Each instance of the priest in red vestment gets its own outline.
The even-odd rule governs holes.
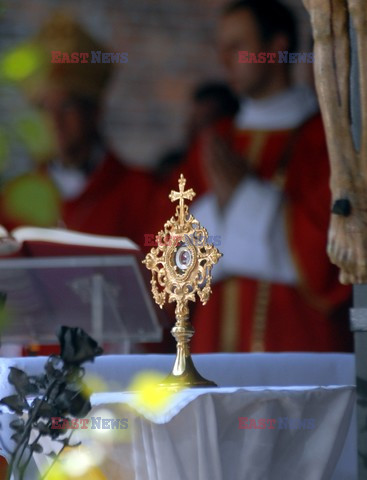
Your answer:
[[[24,81],[22,86],[32,103],[41,109],[50,122],[55,140],[55,157],[40,164],[36,171],[21,176],[8,183],[3,191],[1,206],[1,223],[10,228],[18,225],[59,226],[88,233],[128,237],[140,243],[143,236],[143,224],[141,217],[145,211],[148,195],[151,195],[151,183],[148,175],[123,163],[109,148],[100,132],[101,111],[104,97],[114,65],[110,63],[82,63],[56,63],[51,52],[63,52],[58,56],[64,62],[64,51],[71,58],[73,52],[107,51],[72,18],[56,12],[42,27],[39,33],[28,43],[37,49],[41,61],[37,72]]]
[[[337,269],[330,263],[326,254],[327,231],[331,198],[329,188],[329,164],[323,127],[315,94],[305,86],[292,87],[288,63],[239,63],[239,51],[260,52],[296,51],[296,27],[291,13],[277,1],[245,0],[233,3],[226,8],[220,20],[219,33],[219,54],[228,74],[228,79],[241,98],[241,108],[234,121],[225,120],[209,131],[197,142],[181,171],[186,175],[188,188],[193,187],[199,195],[190,210],[216,239],[223,256],[213,270],[214,278],[213,294],[206,306],[194,304],[192,317],[196,332],[192,340],[192,352],[235,351],[347,351],[351,349],[351,337],[348,327],[348,309],[352,290],[339,283]],[[175,187],[178,170],[165,189]]]
[[[141,245],[144,235],[144,218],[152,191],[152,182],[146,173],[125,164],[111,151],[101,133],[100,124],[103,99],[113,68],[112,63],[52,63],[52,51],[77,52],[106,51],[106,49],[90,36],[77,22],[63,14],[55,14],[43,26],[35,38],[29,44],[36,48],[42,61],[34,75],[24,81],[22,87],[33,104],[39,108],[48,118],[55,141],[55,157],[39,164],[35,170],[12,179],[2,189],[0,201],[0,223],[9,230],[22,225],[46,227],[61,227],[86,233],[126,237]],[[29,353],[46,354],[54,351],[54,346],[37,346]]]

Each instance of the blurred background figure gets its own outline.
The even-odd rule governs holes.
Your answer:
[[[47,129],[43,135],[51,135],[54,140],[54,152],[39,162],[35,171],[15,178],[5,186],[2,201],[1,222],[11,228],[18,225],[60,226],[79,231],[106,235],[125,236],[139,242],[143,236],[138,230],[139,222],[135,220],[143,211],[150,184],[148,177],[139,170],[127,166],[113,153],[102,135],[100,127],[104,98],[114,65],[110,63],[92,63],[90,58],[84,63],[80,59],[71,63],[62,62],[64,51],[71,59],[71,54],[95,51],[110,51],[101,45],[80,25],[65,13],[55,13],[42,27],[38,34],[28,42],[39,58],[39,65],[32,74],[22,82],[22,87],[32,104],[37,107],[46,120]],[[52,51],[60,52],[58,64],[52,61]],[[48,214],[39,215],[44,209]]]
[[[286,51],[297,52],[297,31],[295,19],[291,11],[277,0],[241,0],[228,5],[220,17],[218,31],[218,52],[231,86],[241,99],[240,109],[234,120],[228,118],[207,129],[186,158],[185,165],[178,168],[186,174],[189,187],[194,187],[200,197],[193,204],[193,212],[210,233],[220,240],[219,249],[225,254],[214,270],[215,284],[210,302],[204,307],[198,304],[194,305],[194,324],[193,351],[198,352],[227,351],[347,351],[353,347],[348,329],[348,307],[352,291],[339,284],[337,271],[327,258],[326,249],[330,202],[328,158],[322,122],[314,92],[307,86],[293,86],[290,63],[239,63],[239,50],[253,53]],[[172,187],[177,176],[177,170],[170,181]]]
[[[183,163],[190,149],[204,129],[223,118],[232,118],[238,113],[239,107],[238,99],[227,84],[213,81],[203,83],[197,86],[192,93],[189,113],[185,125],[185,144],[180,148],[168,152],[159,160],[156,171],[158,178],[162,179],[171,173],[173,169]]]
[[[65,0],[62,4],[72,8],[83,25],[117,50],[129,52],[129,64],[119,68],[120,79],[110,87],[111,65],[50,64],[51,50],[87,51],[104,48],[73,20],[53,17],[22,50],[0,58],[0,110],[0,177],[3,196],[0,223],[6,220],[6,226],[28,223],[45,226],[57,224],[95,233],[126,235],[141,243],[145,241],[144,234],[156,234],[175,211],[167,198],[169,191],[177,188],[178,173],[185,173],[188,187],[197,191],[194,212],[212,236],[220,236],[224,256],[214,271],[216,282],[212,298],[206,307],[195,306],[194,350],[199,351],[303,350],[347,350],[351,347],[346,314],[351,290],[339,285],[336,272],[326,257],[326,234],[330,203],[327,154],[322,125],[315,96],[309,88],[293,86],[294,71],[309,71],[312,65],[266,64],[239,64],[239,51],[258,52],[297,51],[297,30],[293,15],[276,0],[260,0],[237,2],[226,7],[219,20],[218,41],[220,63],[216,61],[213,34],[213,22],[227,1],[221,0],[189,2],[182,0],[154,3],[145,8],[136,2],[90,5],[87,0]],[[240,110],[235,116],[232,110],[197,134],[211,106],[196,109],[194,127],[188,127],[184,146],[176,157],[179,167],[160,168],[161,175],[147,176],[119,162],[111,151],[116,148],[118,155],[152,167],[159,153],[178,143],[184,122],[180,113],[187,102],[187,93],[204,78],[222,78],[240,99]],[[35,172],[9,181],[2,163],[2,158],[14,159],[5,141],[17,129],[4,127],[1,122],[16,111],[19,99],[2,80],[5,74],[8,79],[22,83],[23,90],[41,110],[37,112],[40,127],[22,122],[32,157],[41,160]],[[24,41],[35,32],[56,4],[47,0],[39,0],[37,12],[29,2],[7,3],[3,15],[5,28],[0,31],[1,46],[14,47],[16,39]],[[286,0],[298,14],[304,37],[308,27],[308,18],[300,0]],[[33,68],[39,61],[38,37],[47,51],[47,68]],[[306,75],[298,75],[298,80],[305,81]]]

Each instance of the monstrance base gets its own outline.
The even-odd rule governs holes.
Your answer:
[[[191,356],[185,358],[185,366],[183,371],[179,374],[175,374],[173,370],[163,382],[158,385],[161,388],[166,388],[174,390],[179,390],[185,388],[202,388],[217,387],[217,384],[214,382],[206,379],[199,374],[194,365]]]

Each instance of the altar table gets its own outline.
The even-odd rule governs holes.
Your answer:
[[[224,354],[194,355],[194,361],[198,369],[203,376],[212,380],[222,387],[244,387],[247,393],[255,386],[259,386],[268,391],[272,391],[271,387],[276,387],[285,394],[283,387],[291,386],[324,385],[351,385],[355,383],[354,359],[353,354],[285,353],[261,353],[259,354]],[[99,357],[94,364],[86,364],[87,372],[101,376],[106,384],[106,396],[101,399],[100,394],[93,398],[93,402],[102,403],[107,400],[116,406],[116,400],[112,401],[114,392],[125,390],[136,373],[143,370],[152,369],[167,373],[171,369],[174,359],[173,355],[116,355]],[[330,480],[356,480],[356,435],[354,412],[349,424],[349,432],[336,469]],[[11,394],[13,390],[7,382],[8,366],[16,366],[32,374],[41,373],[45,361],[44,357],[23,358],[0,359],[0,387],[1,397]],[[239,411],[233,416],[232,435],[226,445],[244,440],[253,442],[265,439],[259,434],[276,435],[270,430],[238,429],[238,417],[245,417],[244,412]],[[192,411],[196,404],[196,400],[187,405],[168,423],[155,425],[157,430],[169,427],[170,423],[175,426],[181,415]],[[130,445],[124,445],[117,456],[117,461],[124,457],[130,469],[133,464],[133,458],[129,461],[129,455],[122,451]],[[140,417],[136,419],[130,410],[129,434],[133,430],[132,425],[148,422]],[[201,412],[211,408],[205,395],[199,400]],[[183,432],[191,425],[196,417],[202,421],[203,416],[199,413],[181,427]],[[180,442],[193,442],[193,436],[185,433],[180,436]],[[233,459],[233,465],[240,468],[242,454]],[[205,434],[207,441],[201,442],[199,452],[213,439]],[[3,427],[1,435],[6,435],[6,420],[2,418]],[[220,438],[228,434],[228,430],[220,430]],[[212,435],[215,424],[211,422],[209,433]],[[219,400],[214,399],[212,404],[217,405]],[[248,442],[243,450],[248,452]],[[309,434],[314,434],[313,430],[305,431]],[[319,452],[314,459],[317,463]],[[284,475],[282,480],[289,480]],[[295,431],[295,435],[303,433]],[[259,464],[265,463],[264,458]],[[124,397],[127,403],[129,397]],[[290,476],[290,480],[297,477]],[[252,480],[252,476],[245,479]],[[114,480],[112,476],[108,480]]]
[[[89,416],[88,428],[73,430],[73,442],[82,441],[83,450],[98,460],[99,467],[108,480],[277,480],[327,480],[331,478],[346,437],[355,400],[354,387],[261,387],[205,389],[185,390],[174,395],[167,406],[160,413],[134,402],[136,395],[131,393],[103,393],[92,395],[93,408]],[[115,435],[122,431],[111,427],[114,418],[119,426],[123,420],[128,428],[122,436]],[[38,456],[38,463],[44,456]]]

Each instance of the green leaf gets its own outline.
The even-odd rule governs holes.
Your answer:
[[[24,431],[25,423],[23,419],[15,419],[9,423],[10,428],[17,431],[22,432]]]
[[[23,396],[25,396],[28,394],[33,394],[38,392],[38,391],[34,384],[31,384],[27,375],[24,371],[15,367],[9,367],[10,371],[8,378],[9,383],[13,385],[18,393]]]
[[[38,430],[41,435],[48,435],[51,433],[50,430],[50,426],[44,422],[40,421],[39,420],[33,427]]]
[[[67,412],[71,415],[75,417],[83,417],[90,411],[91,407],[90,401],[79,391],[73,390],[67,388],[59,394],[55,402],[55,407],[64,414]]]
[[[35,453],[41,453],[43,452],[43,448],[40,444],[36,443],[31,444],[31,450]]]
[[[15,433],[10,437],[11,439],[12,440],[17,443],[21,443],[20,442],[22,438],[22,433],[18,432],[16,433]]]
[[[55,415],[55,409],[53,405],[51,405],[44,400],[37,398],[33,401],[31,406],[32,410],[38,410],[38,418],[42,417],[46,418],[50,418]]]
[[[12,395],[5,397],[0,400],[0,404],[7,406],[10,410],[12,410],[18,414],[18,416],[22,414],[24,410],[28,410],[29,408],[28,404],[20,397],[17,395]]]

